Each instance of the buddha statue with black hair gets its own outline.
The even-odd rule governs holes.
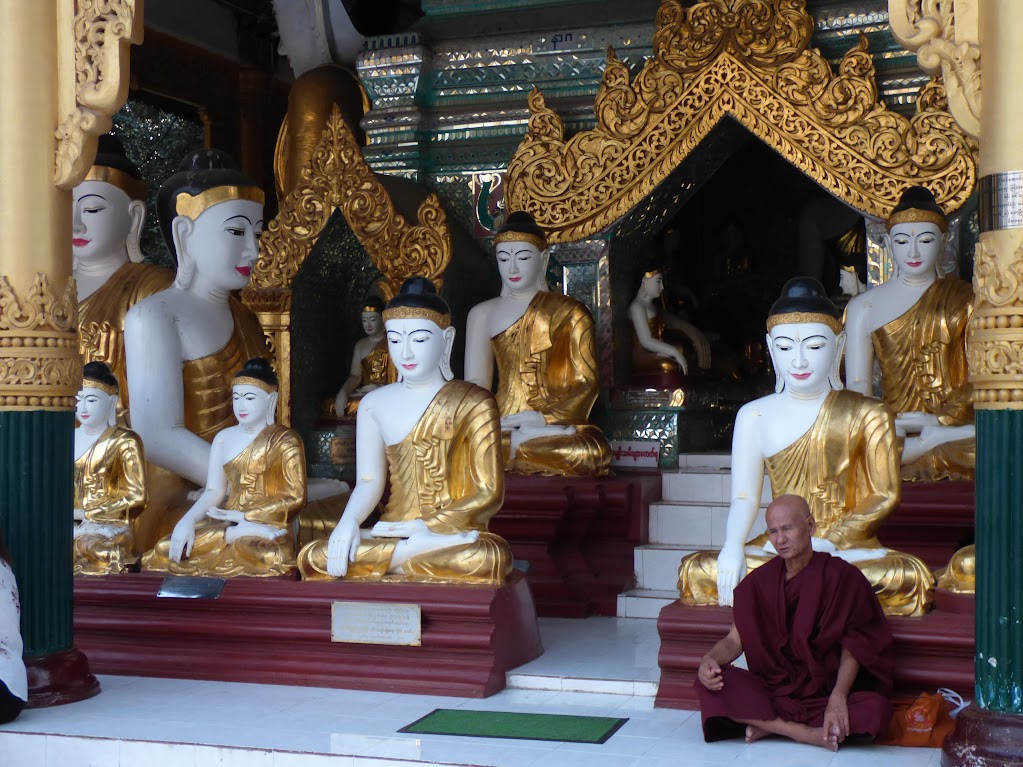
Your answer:
[[[498,270],[503,284],[500,296],[477,304],[468,315],[465,360],[465,379],[490,390],[497,367],[496,397],[501,414],[506,470],[514,473],[556,476],[606,476],[610,463],[610,447],[599,428],[587,422],[599,392],[594,319],[585,305],[573,298],[547,290],[545,277],[548,258],[546,235],[529,213],[513,211],[494,238]]]
[[[74,436],[74,490],[73,569],[75,574],[97,575],[123,573],[135,568],[139,558],[135,545],[134,522],[147,504],[146,464],[141,438],[134,432],[116,424],[119,382],[105,363],[93,361],[84,366],[82,387],[77,397],[76,416],[79,423]]]
[[[201,150],[187,155],[177,173],[164,182],[157,197],[157,210],[164,239],[178,266],[174,285],[137,303],[124,319],[131,424],[144,441],[150,464],[150,505],[138,522],[139,545],[144,551],[169,532],[187,506],[187,491],[206,484],[212,438],[233,423],[230,394],[233,376],[248,358],[270,356],[259,320],[232,293],[246,286],[258,253],[257,239],[263,227],[263,192],[237,170],[227,154],[214,150]]]
[[[119,140],[111,133],[100,137],[96,159],[84,180],[73,189],[73,271],[78,293],[79,347],[85,362],[98,361],[106,363],[118,381],[119,412],[128,408],[124,345],[124,322],[127,311],[138,301],[171,285],[175,275],[169,270],[143,262],[140,240],[146,216],[147,186],[135,164],[127,157]]]
[[[329,537],[304,546],[298,557],[302,579],[393,580],[502,584],[511,570],[512,555],[507,542],[487,530],[489,520],[500,510],[505,495],[499,412],[493,394],[476,385],[453,379],[450,357],[455,334],[448,307],[426,277],[408,278],[383,312],[389,354],[400,380],[367,392],[359,406],[356,429],[356,484],[339,523]],[[382,498],[389,484],[389,494],[381,519],[369,530],[360,529]]]
[[[377,296],[371,296],[360,306],[360,321],[366,336],[356,342],[353,352],[349,377],[345,380],[334,401],[334,413],[339,416],[356,414],[362,396],[380,386],[393,382],[393,370],[388,353],[382,315],[384,304]]]
[[[693,605],[732,604],[733,590],[747,573],[777,555],[766,533],[749,539],[759,511],[764,473],[769,477],[772,497],[794,494],[807,500],[816,525],[812,549],[829,553],[857,566],[871,584],[886,615],[913,616],[927,612],[933,601],[934,579],[928,567],[915,556],[883,547],[875,535],[883,520],[892,513],[900,500],[899,453],[893,415],[886,403],[844,388],[838,372],[846,337],[838,311],[818,281],[804,276],[789,280],[767,318],[767,343],[777,378],[775,393],[749,402],[738,411],[734,427],[731,468],[731,500],[722,550],[698,552],[682,560],[678,577],[682,603]]]
[[[252,358],[233,376],[230,403],[238,423],[219,432],[212,441],[205,490],[165,538],[143,558],[143,569],[195,576],[286,576],[295,573],[295,548],[292,523],[307,503],[306,467],[303,444],[296,431],[275,423],[278,389],[278,379],[264,358]]]

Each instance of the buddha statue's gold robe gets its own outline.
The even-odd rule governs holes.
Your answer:
[[[125,263],[100,288],[79,304],[79,346],[84,363],[95,361],[105,362],[119,381],[118,413],[124,413],[128,407],[128,391],[126,375],[124,345],[124,321],[127,311],[139,301],[170,286],[174,280],[174,273],[167,269],[144,263]]]
[[[271,358],[262,328],[256,316],[238,301],[231,297],[230,306],[234,321],[234,330],[227,344],[220,350],[208,356],[182,362],[185,427],[211,444],[215,435],[235,422],[232,401],[232,378],[247,360],[254,357]],[[169,534],[178,520],[191,505],[186,498],[188,492],[196,488],[195,484],[151,462],[148,467],[150,502],[136,524],[137,544],[141,552],[151,549],[159,539]]]
[[[170,537],[165,537],[143,559],[143,569],[183,575],[228,577],[235,576],[277,576],[293,574],[295,570],[295,551],[292,522],[306,503],[306,468],[303,444],[297,432],[275,423],[264,428],[246,448],[223,466],[230,490],[227,499],[217,507],[243,512],[247,521],[269,526],[283,531],[277,538],[242,537],[228,544],[224,534],[232,524],[206,517],[196,527],[195,542],[187,559],[175,563],[169,556]]]
[[[681,373],[681,368],[675,360],[660,355],[643,348],[635,331],[633,329],[632,366],[632,373],[636,376]],[[664,341],[665,321],[659,312],[654,317],[648,318],[647,322],[651,337],[656,340]]]
[[[84,532],[73,541],[75,574],[105,574],[126,572],[138,563],[132,522],[145,507],[147,500],[146,468],[142,442],[135,432],[111,425],[100,436],[97,441],[74,462],[74,508],[83,509],[87,527],[99,525],[112,529],[113,535]]]
[[[371,385],[382,386],[395,381],[396,375],[387,348],[386,336],[361,360],[361,386]],[[350,415],[356,414],[362,398],[362,394],[353,394],[346,403],[345,414]]]
[[[401,573],[388,574],[398,538],[363,538],[354,561],[349,566],[345,580],[394,579],[439,582],[503,583],[511,569],[512,553],[503,538],[488,532],[488,521],[500,510],[505,495],[498,410],[491,393],[465,381],[448,382],[439,392],[411,432],[401,442],[386,447],[391,490],[381,521],[398,522],[422,519],[431,532],[439,534],[478,533],[479,539],[408,558],[401,566]],[[304,580],[327,579],[327,539],[321,539],[304,547],[299,555],[299,568]]]
[[[935,415],[943,426],[956,426],[974,424],[966,351],[966,339],[973,306],[973,293],[971,284],[955,277],[938,279],[906,313],[872,333],[873,347],[882,372],[883,400],[897,413],[920,411]],[[902,467],[902,478],[910,480],[973,479],[976,458],[976,445],[974,437],[940,445],[917,461]]]
[[[972,594],[976,593],[976,550],[975,545],[971,544],[960,549],[953,555],[947,566],[936,572],[938,588],[950,591],[955,593]]]
[[[574,435],[540,437],[523,443],[512,458],[506,437],[505,442],[506,470],[514,473],[575,476],[602,476],[607,474],[610,463],[610,448],[599,428],[587,422],[599,389],[593,317],[582,303],[570,297],[541,290],[534,296],[525,313],[518,321],[491,339],[499,379],[496,397],[502,417],[529,410],[541,412],[547,424],[570,425],[577,427]]]
[[[853,563],[866,575],[887,614],[905,616],[925,614],[933,602],[934,579],[928,567],[914,556],[882,547],[875,534],[882,521],[895,509],[900,497],[899,454],[891,411],[883,403],[848,390],[830,392],[812,428],[790,445],[765,460],[774,498],[791,493],[807,500],[817,526],[816,536],[832,542],[838,549],[878,549],[878,558]],[[692,605],[717,605],[717,552],[698,552],[683,559],[679,572],[679,586],[682,602]],[[751,571],[772,557],[746,554],[746,566]],[[748,542],[747,546],[762,547],[769,541],[766,533]]]

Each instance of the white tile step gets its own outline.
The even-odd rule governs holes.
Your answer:
[[[634,550],[634,558],[637,581],[637,588],[644,590],[673,591],[677,588],[679,566],[683,557],[700,549],[688,548],[677,546],[652,544],[638,547]]]
[[[679,469],[662,471],[662,500],[671,502],[699,504],[714,503],[729,503],[731,499],[731,480],[729,471]],[[762,489],[761,498],[762,503],[769,503],[772,497],[770,482],[765,473]]]
[[[731,452],[716,452],[714,453],[685,453],[679,455],[679,468],[696,468],[729,469],[731,465]]]
[[[647,697],[656,697],[659,682],[655,681],[592,678],[519,673],[509,672],[506,677],[507,688],[512,689],[591,693]]]
[[[661,501],[651,504],[649,511],[649,544],[675,546],[700,550],[711,548],[719,548],[723,545],[730,505],[722,503],[710,503],[692,504]],[[767,503],[762,503],[751,535],[756,535],[766,529],[764,518]]]
[[[617,617],[638,618],[656,620],[662,608],[676,601],[679,595],[677,590],[632,589],[617,596]]]

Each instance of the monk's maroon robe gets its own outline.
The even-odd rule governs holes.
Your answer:
[[[895,647],[888,622],[868,581],[856,567],[826,553],[816,552],[805,569],[786,582],[784,559],[777,557],[746,575],[734,592],[734,619],[750,671],[730,666],[722,668],[724,685],[719,692],[710,691],[697,679],[695,686],[699,696],[705,739],[709,741],[742,736],[746,727],[735,720],[785,720],[821,727],[828,700],[836,682],[843,648],[849,649],[861,667],[848,699],[850,734],[874,736],[886,730],[893,713],[887,697],[891,689]]]

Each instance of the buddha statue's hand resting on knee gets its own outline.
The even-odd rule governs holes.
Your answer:
[[[511,553],[506,541],[487,531],[487,523],[503,503],[504,479],[501,454],[499,414],[493,396],[478,386],[452,379],[449,362],[454,336],[449,309],[426,278],[409,278],[383,313],[389,352],[401,379],[368,393],[360,404],[356,426],[356,484],[341,519],[327,540],[314,541],[299,552],[299,569],[304,579],[345,578],[349,580],[392,579],[502,584],[511,568]],[[359,529],[383,497],[389,475],[391,492],[381,519],[371,530]]]
[[[587,422],[599,389],[593,319],[586,307],[576,299],[548,291],[545,279],[547,260],[546,237],[527,212],[512,212],[495,238],[497,265],[503,284],[501,296],[475,305],[467,320],[466,380],[490,390],[496,363],[498,377],[497,400],[502,418],[502,428],[510,442],[505,453],[506,470],[514,473],[579,476],[605,476],[610,464],[610,448],[600,430]]]
[[[770,479],[773,496],[798,495],[809,503],[817,532],[813,550],[825,551],[856,565],[869,580],[886,612],[898,615],[918,615],[930,608],[934,581],[928,567],[915,557],[881,547],[875,530],[899,501],[898,448],[892,413],[882,402],[843,389],[838,373],[844,337],[838,310],[827,298],[821,285],[810,278],[797,278],[788,282],[769,315],[767,343],[777,377],[776,393],[750,402],[739,410],[734,427],[731,473],[732,495],[721,552],[698,552],[681,561],[679,585],[683,603],[731,605],[735,588],[748,572],[770,560],[776,553],[766,535],[749,539],[758,511],[765,469]]]

